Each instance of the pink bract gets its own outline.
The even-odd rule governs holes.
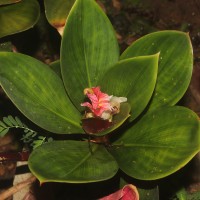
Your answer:
[[[110,100],[112,96],[110,96],[107,94],[100,91],[100,87],[93,87],[90,89],[85,89],[87,97],[88,97],[91,102],[92,103],[86,102],[82,103],[81,106],[84,106],[89,108],[95,116],[100,117],[104,111],[107,111],[112,109],[112,106],[110,104]]]
[[[136,187],[130,184],[126,185],[121,189],[114,193],[100,199],[98,200],[139,200],[139,194]]]

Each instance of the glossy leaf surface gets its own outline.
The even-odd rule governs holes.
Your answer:
[[[62,78],[60,67],[60,60],[56,60],[58,61],[55,61],[51,63],[49,64],[51,65],[49,65],[52,70],[61,78]]]
[[[158,32],[152,33],[143,37],[136,41],[122,54],[121,59],[125,59],[136,56],[151,55],[160,52],[159,66],[158,73],[157,83],[153,99],[150,106],[151,108],[155,108],[164,105],[173,105],[177,103],[183,95],[188,87],[191,78],[193,65],[193,55],[192,48],[190,40],[189,35],[185,33],[176,31],[162,31]]]
[[[38,178],[40,182],[58,182],[81,183],[95,182],[108,179],[112,177],[116,174],[118,170],[118,166],[116,162],[113,158],[102,145],[90,144],[90,149],[87,141],[83,142],[77,141],[52,141],[54,142],[47,143],[35,149],[32,153],[29,159],[29,167],[33,174]]]
[[[22,1],[20,0],[1,0],[0,3],[0,5],[3,5],[16,3]]]
[[[119,62],[112,68],[108,71],[98,85],[101,85],[102,90],[111,95],[118,96],[127,97],[127,101],[131,106],[131,115],[130,119],[132,120],[136,118],[144,109],[147,105],[153,93],[155,86],[157,77],[158,63],[159,53],[151,56],[144,56],[123,60]]]
[[[79,133],[83,132],[80,126],[80,114],[75,108],[70,101],[65,91],[63,84],[61,80],[48,66],[37,60],[28,56],[20,54],[6,52],[8,53],[0,52],[0,83],[3,88],[9,97],[22,113],[35,123],[45,129],[52,132],[59,133]]]
[[[78,109],[82,109],[80,105],[84,100],[83,91],[86,88],[91,87],[95,87],[98,81],[111,66],[118,61],[119,53],[118,46],[114,31],[112,26],[108,19],[100,8],[95,1],[91,0],[77,0],[72,9],[67,19],[62,42],[61,55],[61,70],[63,78],[64,83],[67,91],[71,99]]]
[[[40,12],[40,8],[38,2],[35,0],[23,0],[21,2],[9,5],[4,6],[0,8],[0,38],[9,35],[23,31],[28,29],[32,27],[36,23],[39,18]]]
[[[66,19],[73,4],[74,4],[75,0],[44,0],[45,10],[46,15],[47,19],[51,25],[58,29],[64,26],[65,24]]]
[[[138,188],[139,193],[140,197],[140,199],[145,200],[159,200],[159,191],[158,187],[154,187],[156,188],[148,189],[142,189]]]
[[[138,179],[149,180],[158,179],[166,176],[174,172],[184,166],[200,149],[199,122],[197,115],[190,110],[183,107],[162,107],[162,108],[149,112],[134,126],[126,131],[114,144],[117,146],[113,149],[112,153],[118,162],[119,166],[124,172],[130,176]]]

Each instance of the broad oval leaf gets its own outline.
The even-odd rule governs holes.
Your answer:
[[[121,59],[126,59],[131,57],[154,54],[160,51],[160,59],[158,73],[157,83],[152,101],[150,107],[152,109],[164,105],[173,105],[177,103],[183,95],[188,87],[191,78],[193,65],[193,53],[192,46],[190,40],[189,35],[185,33],[177,31],[161,31],[159,32],[152,33],[143,37],[136,41],[121,55]]]
[[[20,0],[1,0],[0,2],[0,6],[3,5],[16,3],[22,1]]]
[[[104,146],[95,144],[91,144],[89,145],[87,141],[52,141],[54,142],[47,143],[35,149],[30,156],[28,163],[30,169],[33,174],[38,178],[41,183],[46,182],[59,182],[78,183],[82,183],[95,182],[104,180],[108,179],[112,177],[116,174],[118,170],[118,166],[116,162],[113,158],[110,153],[108,153]]]
[[[113,28],[111,24],[106,16],[94,0],[77,0],[74,5],[67,19],[62,42],[61,53],[61,70],[64,83],[67,91],[69,95],[73,102],[79,110],[83,110],[80,105],[84,99],[83,91],[85,88],[98,86],[97,85],[98,80],[103,77],[104,73],[110,68],[118,61],[119,55],[119,50],[118,45]]]
[[[1,7],[0,8],[0,38],[9,35],[23,31],[28,29],[32,27],[38,21],[40,13],[40,8],[38,2],[35,0],[24,0],[17,3],[8,5]]]
[[[127,101],[131,106],[131,113],[130,120],[134,120],[144,109],[147,105],[153,93],[155,86],[157,77],[158,63],[159,53],[154,55],[137,57],[123,60],[119,62],[105,74],[103,78],[99,83],[103,91],[111,95],[118,96],[127,97]]]
[[[43,128],[49,131],[56,133],[83,133],[80,124],[80,114],[73,105],[70,101],[65,91],[63,84],[61,80],[48,66],[41,62],[35,59],[25,55],[16,53],[4,52],[0,52],[0,83],[3,88],[9,97],[20,111],[31,120],[38,125]]]
[[[199,120],[196,114],[184,107],[163,107],[156,110],[149,112],[134,126],[128,129],[115,143],[111,152],[116,159],[121,169],[130,176],[138,179],[151,180],[162,178],[178,170],[186,164],[200,149],[200,139]]]
[[[73,4],[74,4],[75,0],[56,0],[44,0],[45,10],[46,15],[47,19],[51,25],[55,27],[58,31],[63,29],[62,28],[64,27],[66,19]]]

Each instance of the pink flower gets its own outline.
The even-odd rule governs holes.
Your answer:
[[[95,116],[100,117],[104,111],[111,111],[112,107],[110,103],[110,100],[112,96],[110,96],[107,94],[100,91],[100,87],[93,87],[91,88],[87,88],[84,90],[84,94],[86,94],[89,99],[90,99],[91,103],[87,102],[82,103],[81,106],[85,106],[88,107]]]
[[[126,97],[122,97],[110,96],[107,94],[100,91],[100,87],[99,86],[97,87],[87,88],[84,90],[84,94],[89,98],[90,102],[85,102],[80,105],[83,106],[90,108],[88,109],[90,109],[89,113],[88,110],[85,114],[85,118],[100,118],[104,120],[110,120],[108,121],[112,122],[112,116],[120,112],[120,104],[127,101],[127,99]]]
[[[139,200],[139,194],[136,187],[130,184],[127,184],[129,185],[125,185],[121,190],[119,190],[116,192],[100,199],[98,200]]]

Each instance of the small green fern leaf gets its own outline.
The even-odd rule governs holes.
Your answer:
[[[7,117],[10,122],[11,122],[13,126],[19,126],[16,120],[10,115]]]
[[[53,140],[54,139],[42,136],[38,136],[38,133],[34,131],[29,128],[17,117],[14,118],[14,117],[10,115],[7,117],[3,117],[3,119],[4,120],[0,121],[0,137],[2,137],[6,135],[11,128],[14,128],[23,129],[24,134],[23,135],[21,139],[23,142],[28,144],[33,147],[33,149],[47,142],[49,142]]]
[[[9,129],[10,128],[6,128],[2,129],[0,127],[0,137],[2,137],[6,135],[8,133]]]
[[[15,117],[15,121],[16,121],[19,127],[26,127],[25,124],[24,125],[18,117]]]
[[[12,127],[13,125],[11,121],[10,121],[8,117],[3,117],[3,121],[8,127]]]

